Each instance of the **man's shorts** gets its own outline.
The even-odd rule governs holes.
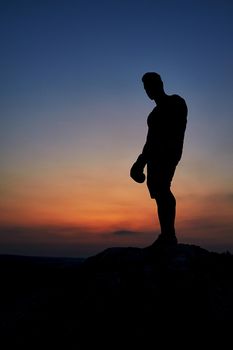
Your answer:
[[[157,193],[166,191],[170,190],[171,182],[174,175],[177,164],[171,163],[159,163],[159,164],[152,161],[147,162],[147,185],[151,198],[155,198]]]

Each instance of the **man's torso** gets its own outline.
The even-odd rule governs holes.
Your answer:
[[[163,101],[152,110],[147,119],[148,128],[147,141],[147,153],[148,159],[152,161],[169,162],[173,162],[177,164],[181,158],[183,146],[184,136],[187,120],[187,107],[184,99],[177,95],[172,95],[170,96],[166,96]]]

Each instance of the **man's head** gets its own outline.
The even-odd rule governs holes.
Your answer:
[[[164,94],[163,83],[163,82],[159,74],[154,72],[148,72],[143,75],[142,79],[144,86],[145,90],[147,94],[150,99],[155,100],[162,94]]]

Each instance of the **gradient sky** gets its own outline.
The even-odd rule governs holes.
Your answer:
[[[177,93],[186,99],[189,110],[183,157],[173,182],[173,189],[177,199],[177,236],[181,242],[197,244],[215,251],[233,251],[233,163],[232,159],[233,143],[233,2],[229,0],[89,0],[46,0],[21,1],[1,0],[0,7],[1,54],[0,59],[0,89],[1,121],[0,138],[1,154],[0,253],[15,254],[62,256],[88,256],[110,246],[134,246],[143,247],[152,243],[159,232],[155,203],[150,199],[146,186],[134,183],[129,177],[129,169],[143,147],[147,130],[146,119],[154,104],[146,96],[141,83],[141,76],[147,71],[156,71],[161,74],[167,94]]]

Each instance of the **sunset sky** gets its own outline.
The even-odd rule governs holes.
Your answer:
[[[183,157],[177,169],[172,188],[177,199],[177,236],[180,242],[196,244],[213,251],[233,251],[233,14],[233,2],[228,0],[34,0],[1,0],[0,5],[0,24],[1,44],[0,67],[1,72],[0,87],[1,122],[0,135],[1,192],[0,205],[0,254],[15,254],[61,256],[89,256],[111,246],[147,246],[155,240],[159,232],[155,203],[150,198],[146,185],[133,182],[129,176],[129,169],[141,151],[144,144],[147,130],[146,119],[154,104],[145,94],[141,81],[142,75],[147,71],[155,71],[161,74],[167,94],[177,93],[185,99],[189,110]]]

